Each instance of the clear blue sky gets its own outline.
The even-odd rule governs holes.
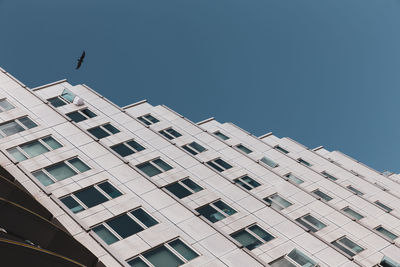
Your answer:
[[[31,88],[65,78],[73,84],[85,83],[121,106],[146,99],[153,104],[165,104],[195,122],[214,116],[221,122],[230,121],[258,136],[270,131],[281,137],[288,136],[312,148],[323,145],[330,150],[339,150],[379,170],[400,171],[400,124],[399,120],[400,80],[400,0],[106,0],[0,0],[0,65]],[[82,49],[87,51],[86,61],[79,71],[73,69]]]

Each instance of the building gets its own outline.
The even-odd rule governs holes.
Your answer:
[[[35,266],[208,266],[400,266],[400,181],[397,174],[382,174],[337,151],[330,152],[322,147],[309,149],[288,138],[279,138],[270,133],[257,137],[230,123],[220,123],[211,118],[195,124],[163,105],[153,106],[144,101],[120,108],[85,85],[71,85],[64,80],[32,89],[28,88],[1,68],[0,79],[0,177],[1,208],[0,225],[0,252],[3,262],[11,262],[10,266],[22,266],[27,258]]]

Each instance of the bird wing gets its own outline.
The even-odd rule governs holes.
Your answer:
[[[81,61],[83,60],[86,54],[84,50],[80,58],[80,62]]]
[[[78,65],[77,63],[76,69],[79,69],[82,63],[82,61],[80,60],[78,60]]]

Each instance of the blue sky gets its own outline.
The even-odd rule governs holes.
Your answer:
[[[153,104],[165,104],[195,122],[214,116],[221,122],[230,121],[258,136],[271,131],[279,137],[288,136],[311,148],[322,145],[331,150],[339,150],[379,170],[400,171],[400,152],[398,110],[400,94],[400,0],[143,0],[0,0],[0,65],[31,88],[65,78],[73,84],[85,83],[120,106],[146,99]],[[82,50],[87,50],[87,58],[79,72],[73,68]]]

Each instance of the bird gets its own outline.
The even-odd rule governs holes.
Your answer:
[[[78,62],[76,68],[77,69],[79,69],[81,65],[83,62],[83,60],[85,56],[85,51],[83,51],[83,52],[79,59],[78,58]]]

